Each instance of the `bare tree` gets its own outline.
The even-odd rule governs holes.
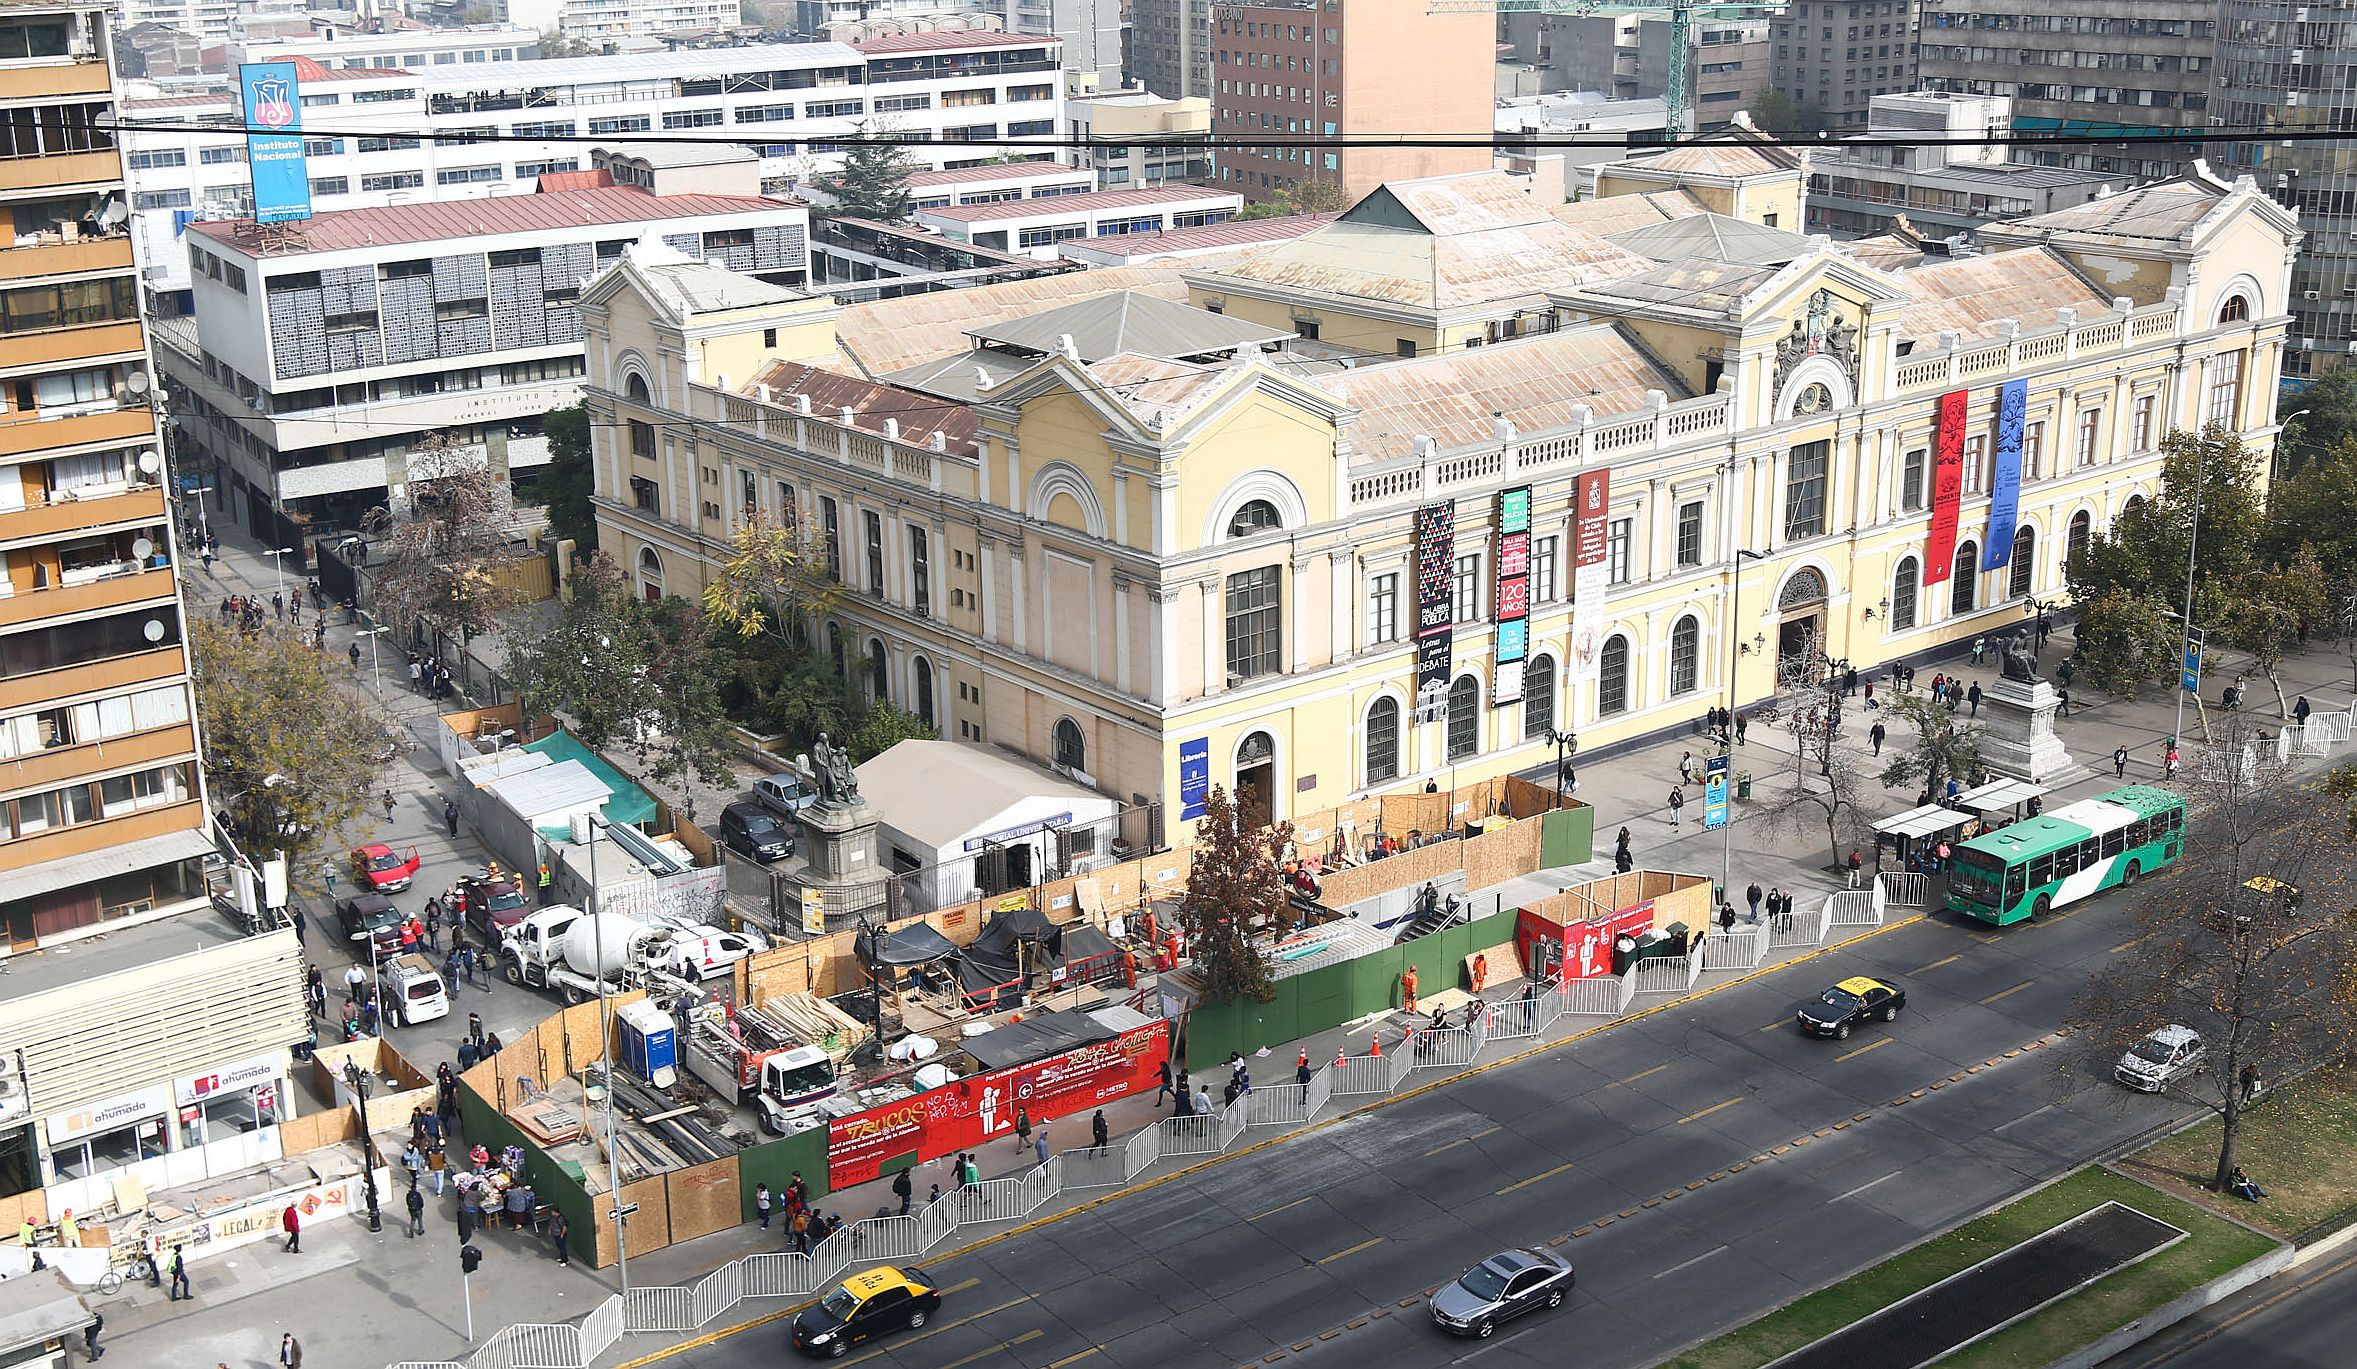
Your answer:
[[[406,632],[417,624],[458,635],[465,641],[494,628],[526,597],[511,573],[515,561],[512,490],[477,452],[456,447],[434,434],[409,453],[407,497],[371,511],[362,526],[375,542],[373,596],[380,618]]]
[[[2357,1036],[2357,908],[2352,908],[2347,877],[2351,839],[2344,822],[2291,784],[2269,749],[2252,765],[2228,764],[2195,781],[2184,863],[2127,908],[2143,934],[2101,966],[2077,999],[2070,1020],[2082,1043],[2074,1054],[2108,1074],[2120,1055],[2157,1028],[2176,1025],[2198,1032],[2208,1051],[2200,1067],[2171,1081],[2167,1093],[2211,1110],[2222,1122],[2212,1187],[2225,1190],[2237,1166],[2241,1125],[2262,1081],[2281,1079],[2344,1053]],[[2239,756],[2250,724],[2240,714],[2221,722],[2222,743]],[[2288,1095],[2269,1106],[2299,1106]]]
[[[1867,802],[1877,776],[1852,753],[1827,747],[1817,774],[1797,773],[1789,787],[1770,794],[1754,810],[1755,816],[1768,830],[1788,832],[1797,838],[1810,834],[1821,821],[1829,845],[1831,865],[1839,869],[1847,851],[1871,840]]]

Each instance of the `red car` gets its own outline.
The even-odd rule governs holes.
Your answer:
[[[397,854],[384,843],[370,843],[354,850],[351,854],[354,876],[363,888],[376,893],[393,893],[408,890],[421,865],[418,851],[413,847],[404,854]]]

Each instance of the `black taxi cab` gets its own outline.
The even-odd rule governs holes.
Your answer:
[[[922,1272],[885,1266],[853,1274],[795,1317],[792,1326],[792,1343],[796,1349],[811,1357],[832,1358],[844,1356],[853,1344],[894,1331],[922,1327],[938,1310],[942,1292],[927,1282]]]
[[[1906,994],[1902,988],[1889,982],[1865,976],[1854,976],[1843,980],[1826,990],[1816,999],[1799,1006],[1796,1015],[1801,1030],[1814,1035],[1846,1040],[1854,1025],[1873,1019],[1891,1022],[1906,1004]]]

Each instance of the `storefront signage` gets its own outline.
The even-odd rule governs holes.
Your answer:
[[[1186,821],[1197,820],[1204,816],[1210,784],[1208,738],[1181,742],[1179,753],[1179,794],[1181,807],[1180,818]]]
[[[1652,928],[1654,921],[1654,904],[1649,900],[1630,908],[1592,921],[1568,926],[1566,956],[1570,978],[1580,979],[1612,973],[1612,945],[1622,935],[1636,935]]]
[[[176,1103],[168,1085],[157,1085],[46,1119],[46,1130],[52,1144],[60,1143],[86,1136],[120,1130],[141,1121],[170,1114]]]
[[[1037,821],[1024,824],[995,833],[964,839],[963,850],[972,852],[993,844],[1001,845],[1042,832],[1050,828],[1068,826],[1074,819],[1074,815],[1067,811]]]
[[[1447,690],[1453,665],[1454,509],[1453,500],[1417,508],[1413,522],[1416,587],[1418,662],[1418,694],[1428,689]]]
[[[1609,574],[1608,558],[1609,470],[1583,472],[1576,481],[1574,540],[1572,662],[1575,679],[1591,682],[1597,678]]]
[[[831,1122],[829,1137],[829,1185],[836,1190],[877,1179],[886,1163],[906,1157],[921,1161],[981,1146],[985,1141],[1012,1136],[1017,1108],[1025,1110],[1034,1126],[1093,1109],[1109,1101],[1158,1086],[1160,1065],[1169,1058],[1169,1023],[1161,1019],[1111,1040],[1087,1045],[1040,1060],[965,1079]]]
[[[1523,672],[1528,653],[1527,614],[1531,491],[1527,485],[1502,491],[1498,497],[1494,614],[1497,626],[1493,655],[1495,670],[1491,700],[1493,708],[1521,701],[1524,693]]]
[[[2026,405],[2026,380],[2006,381],[1999,390],[1997,427],[1989,520],[1980,567],[1984,571],[2002,570],[2010,564],[2016,531],[2023,462],[2024,424]]]
[[[274,1081],[283,1071],[282,1057],[270,1056],[242,1061],[213,1073],[175,1080],[174,1101],[182,1105],[198,1103],[210,1097],[244,1091],[257,1085]]]
[[[1924,586],[1947,582],[1952,574],[1958,526],[1962,484],[1962,467],[1968,391],[1955,391],[1940,396],[1934,454],[1933,497],[1922,576]]]

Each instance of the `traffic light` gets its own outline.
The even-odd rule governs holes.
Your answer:
[[[469,1275],[477,1271],[482,1259],[482,1252],[479,1247],[468,1243],[461,1248],[462,1272]]]

